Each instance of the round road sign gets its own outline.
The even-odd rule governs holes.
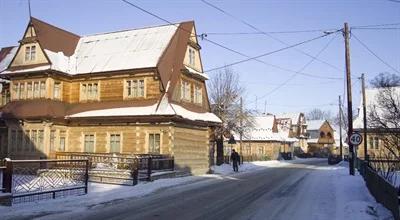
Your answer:
[[[358,133],[354,133],[350,135],[350,143],[354,145],[358,145],[361,144],[362,140],[363,140],[362,135]]]

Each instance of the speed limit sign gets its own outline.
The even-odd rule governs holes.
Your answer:
[[[357,133],[352,133],[350,136],[350,143],[353,145],[360,145],[363,139],[361,134]]]

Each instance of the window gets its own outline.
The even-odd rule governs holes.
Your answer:
[[[81,100],[85,100],[83,101],[90,100],[98,100],[98,83],[83,83],[85,84],[81,84]]]
[[[369,137],[369,148],[372,149],[374,148],[374,138],[373,137]]]
[[[155,153],[159,154],[160,152],[160,134],[149,134],[149,153]]]
[[[111,134],[110,137],[110,153],[120,153],[121,139],[121,135],[119,134]]]
[[[32,147],[32,151],[36,151],[37,149],[37,130],[31,130],[31,135]]]
[[[61,98],[61,83],[59,82],[55,82],[54,85],[53,93],[54,99],[56,99],[60,100]]]
[[[27,85],[27,97],[28,99],[32,99],[33,98],[32,87],[32,82],[28,82]]]
[[[18,83],[14,83],[16,84],[13,84],[13,90],[14,96],[13,94],[14,99],[18,99],[19,97],[19,87]]]
[[[20,83],[19,86],[19,95],[18,99],[25,99],[25,83]]]
[[[263,147],[259,147],[259,155],[264,155],[264,151]]]
[[[28,151],[32,151],[32,143],[30,137],[30,130],[26,130],[25,133],[24,149],[24,150],[28,152]]]
[[[39,151],[43,152],[44,150],[44,131],[42,130],[38,130],[38,134],[37,147]]]
[[[38,98],[40,97],[39,86],[39,82],[34,82],[33,87],[33,96],[34,98]]]
[[[95,138],[94,134],[87,134],[89,135],[84,135],[84,152],[94,152]]]
[[[25,49],[25,61],[34,61],[36,57],[36,46],[26,46]]]
[[[40,98],[44,98],[46,93],[46,86],[45,82],[42,81],[38,83],[40,83]]]
[[[3,90],[1,94],[1,105],[6,105],[10,100],[10,93],[9,89],[3,89]]]
[[[377,137],[374,138],[374,143],[375,149],[379,149],[379,138]]]
[[[202,104],[202,90],[201,86],[195,86],[194,102],[197,104]]]
[[[195,64],[195,50],[191,48],[189,48],[189,64],[192,66],[196,65]]]
[[[66,137],[66,132],[64,131],[60,131],[60,141],[58,151],[64,152],[65,151]]]
[[[325,134],[322,130],[320,133],[320,137],[323,138],[325,137]]]
[[[186,81],[182,81],[181,84],[181,99],[185,100],[186,101],[191,101],[191,88],[190,83]]]
[[[328,138],[332,138],[332,134],[329,132],[328,131],[327,136]]]
[[[127,97],[144,97],[145,93],[145,86],[144,79],[140,79],[142,80],[127,80],[126,83],[126,90],[125,95],[126,93]]]
[[[50,133],[50,151],[55,151],[55,144],[56,134],[56,130],[51,130]]]

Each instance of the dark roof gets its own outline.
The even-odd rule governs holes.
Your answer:
[[[40,44],[44,48],[42,49],[47,49],[54,52],[58,52],[62,51],[66,56],[71,56],[74,52],[80,38],[81,37],[77,35],[59,28],[42,21],[31,16],[31,23],[35,29],[36,35],[38,39]]]

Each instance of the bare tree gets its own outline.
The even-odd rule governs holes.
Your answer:
[[[368,116],[369,131],[378,136],[380,140],[380,145],[382,148],[374,155],[384,160],[378,160],[370,165],[384,178],[398,188],[399,184],[397,180],[398,176],[397,174],[400,169],[400,163],[397,162],[400,160],[400,76],[398,75],[386,73],[381,73],[370,82],[372,86],[376,88],[377,90],[375,97],[369,97],[375,101],[367,107],[369,108]]]
[[[242,128],[240,126],[240,120],[242,120],[243,127],[251,127],[253,123],[252,115],[250,111],[245,108],[241,109],[240,104],[240,97],[244,94],[245,90],[239,83],[239,78],[238,74],[229,68],[225,68],[217,73],[210,81],[209,86],[209,90],[212,109],[213,113],[220,117],[223,123],[222,127],[216,131],[219,136],[231,134],[233,132],[238,133],[242,132]]]
[[[309,120],[330,120],[332,117],[332,113],[330,111],[326,111],[316,108],[315,108],[306,114],[306,118]]]
[[[384,72],[386,73],[381,73],[375,77],[370,81],[370,83],[374,88],[378,88],[393,87],[400,86],[400,76],[396,74],[392,74],[388,73]]]

